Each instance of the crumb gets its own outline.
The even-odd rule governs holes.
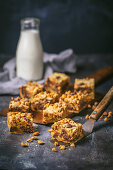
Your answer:
[[[44,141],[40,140],[38,140],[38,144],[42,145],[43,143],[44,145]]]
[[[98,102],[95,102],[94,105],[97,106],[98,104]]]
[[[66,150],[65,145],[61,145],[59,146],[61,150],[65,150],[65,148]]]
[[[112,112],[108,112],[108,117],[107,115],[108,118],[112,118]]]
[[[85,119],[89,119],[90,116],[87,114],[85,117]]]
[[[103,116],[107,116],[107,112],[105,112],[104,111]]]
[[[88,108],[91,108],[91,106],[92,105],[88,104]]]
[[[110,120],[106,117],[107,118],[104,118],[105,123],[106,122]]]
[[[103,119],[103,115],[102,116],[101,114],[100,119]]]
[[[38,137],[34,136],[30,138],[33,140],[37,140],[37,138]]]
[[[75,144],[73,143],[70,144],[71,147],[75,147]]]
[[[94,104],[92,107],[93,110],[96,108]]]
[[[54,142],[54,145],[57,146],[60,144],[58,142]]]
[[[57,149],[56,148],[52,148],[53,153],[54,152],[57,152]]]
[[[34,140],[30,138],[26,140],[28,141],[26,142],[32,142]]]
[[[26,151],[29,152],[29,149]]]
[[[37,131],[32,134],[35,136],[36,136],[40,133]]]
[[[26,143],[22,142],[21,141],[21,146],[25,147],[29,147],[28,146]]]
[[[36,147],[38,146],[37,144]]]
[[[48,132],[52,132],[54,130],[50,129],[49,128]]]

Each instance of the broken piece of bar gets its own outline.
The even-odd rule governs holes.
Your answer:
[[[65,143],[74,143],[81,139],[83,136],[82,124],[78,123],[75,123],[72,119],[68,118],[66,118],[64,119],[54,123],[51,127],[51,134],[52,138]]]
[[[56,72],[52,74],[45,80],[44,86],[45,90],[49,92],[56,91],[57,93],[61,93],[65,91],[68,87],[70,81],[70,77],[63,73],[58,73]]]
[[[55,92],[48,93],[45,91],[43,91],[39,93],[33,97],[32,96],[30,100],[31,104],[31,110],[37,112],[40,110],[43,110],[44,106],[48,103],[51,103],[49,104],[54,103],[58,100],[59,95]]]
[[[33,123],[33,119],[31,115],[31,113],[27,113],[15,112],[8,112],[7,115],[7,122],[10,133],[18,134],[29,133],[34,132]]]
[[[29,99],[25,98],[18,97],[14,98],[12,97],[10,102],[9,105],[9,111],[14,112],[29,112],[30,110],[30,104]]]
[[[43,113],[43,120],[42,121],[44,124],[53,123],[63,119],[63,118],[67,117],[68,113],[67,115],[67,105],[65,103],[59,102],[60,103],[49,104],[51,105],[45,106],[46,108],[42,111]]]
[[[21,97],[26,98],[30,98],[30,97],[35,95],[42,91],[43,91],[43,86],[37,82],[29,81],[28,82],[19,88],[20,94]]]
[[[87,96],[87,100],[91,101],[92,100],[95,98],[95,92],[94,91],[95,83],[93,78],[85,78],[81,79],[75,79],[74,87],[74,91],[76,92],[80,92],[81,91],[83,93],[85,93],[83,94]]]
[[[66,92],[60,97],[59,101],[61,102],[65,102],[67,106],[67,111],[70,118],[71,114],[75,113],[76,114],[78,113],[85,108],[86,108],[89,102],[88,102],[86,94],[85,96],[84,93],[81,92],[81,91],[77,93],[75,92],[68,91]]]

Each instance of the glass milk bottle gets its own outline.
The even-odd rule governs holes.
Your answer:
[[[40,40],[40,36],[39,29],[40,20],[36,18],[26,18],[21,20],[21,31],[19,41],[17,46],[16,57],[16,68],[17,76],[26,80],[38,80],[42,78],[43,72],[43,52],[42,45]]]

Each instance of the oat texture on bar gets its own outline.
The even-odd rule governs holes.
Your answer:
[[[45,91],[43,91],[39,93],[33,97],[32,96],[30,100],[31,104],[31,110],[37,112],[40,110],[43,110],[45,105],[49,103],[49,104],[54,103],[58,100],[58,94],[55,92],[48,93]]]
[[[68,116],[67,111],[67,105],[63,102],[59,102],[57,103],[51,104],[45,107],[45,109],[43,111],[43,122],[44,124],[53,123],[63,119],[64,118]]]
[[[68,87],[70,81],[70,77],[63,73],[60,73],[56,72],[52,74],[45,80],[44,86],[45,90],[49,92],[54,91],[55,91],[60,94],[61,93],[65,91]]]
[[[30,110],[30,103],[28,98],[24,98],[18,97],[14,98],[12,97],[10,102],[9,105],[9,111],[14,112],[29,112]]]
[[[39,84],[41,83],[30,81],[28,81],[28,82],[19,88],[20,94],[21,97],[25,98],[29,98],[37,94],[42,91],[43,91],[43,85]]]
[[[93,100],[95,97],[95,89],[94,91],[95,87],[95,82],[93,78],[85,78],[81,79],[75,79],[74,87],[74,91],[77,92],[81,92],[88,98],[86,99],[90,101]]]
[[[80,92],[82,91],[76,93],[76,92],[67,91],[60,97],[59,101],[61,102],[65,102],[67,106],[67,110],[68,114],[73,114],[71,113],[77,114],[85,108],[86,108],[89,102],[87,100],[86,94],[85,96],[84,93]]]
[[[8,112],[7,115],[7,123],[10,133],[19,134],[27,133],[31,133],[34,132],[33,125],[33,119],[31,115],[31,113],[27,113],[15,112]]]
[[[83,136],[82,124],[78,123],[75,123],[72,119],[68,118],[66,118],[64,119],[54,123],[51,127],[51,134],[52,138],[65,143],[74,143],[81,139]]]

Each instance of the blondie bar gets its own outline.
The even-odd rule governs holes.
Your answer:
[[[61,102],[65,102],[67,106],[67,110],[69,117],[72,113],[76,113],[76,114],[80,112],[82,110],[87,107],[88,103],[88,100],[87,102],[86,97],[81,91],[77,93],[75,92],[68,91],[66,92],[60,97],[59,101]]]
[[[43,111],[43,122],[44,124],[53,123],[63,119],[64,118],[68,116],[67,111],[67,105],[64,103],[61,102],[57,103],[51,104],[47,106],[45,106],[45,109]]]
[[[80,92],[81,90],[82,94],[83,92],[85,96],[86,95],[87,96],[87,100],[93,100],[95,96],[94,87],[95,86],[94,83],[95,85],[94,80],[93,78],[85,78],[83,79],[75,79],[74,87],[74,91],[76,92]]]
[[[78,123],[76,123],[72,120],[73,119],[67,118],[64,119],[54,123],[51,127],[51,130],[50,130],[52,138],[65,143],[74,143],[81,139],[83,136],[82,124]]]
[[[29,99],[25,98],[21,98],[21,97],[14,98],[12,97],[10,102],[9,105],[9,111],[14,112],[29,112],[30,110],[30,104]]]
[[[51,74],[45,81],[44,87],[46,91],[51,92],[52,91],[56,91],[57,93],[61,93],[67,89],[70,81],[70,77],[63,73],[59,73],[55,72],[56,73]]]
[[[20,94],[21,97],[26,98],[30,98],[30,97],[35,95],[42,91],[43,91],[43,86],[40,84],[36,82],[30,81],[29,80],[26,84],[19,88]]]
[[[10,133],[18,134],[29,133],[33,132],[34,131],[33,126],[33,119],[31,115],[31,113],[27,113],[15,112],[8,112],[7,115],[7,122]]]
[[[30,100],[31,104],[31,110],[37,112],[40,110],[43,110],[44,106],[48,103],[55,103],[58,99],[59,95],[55,92],[48,93],[45,91],[43,91],[39,93],[33,97],[32,96]]]

